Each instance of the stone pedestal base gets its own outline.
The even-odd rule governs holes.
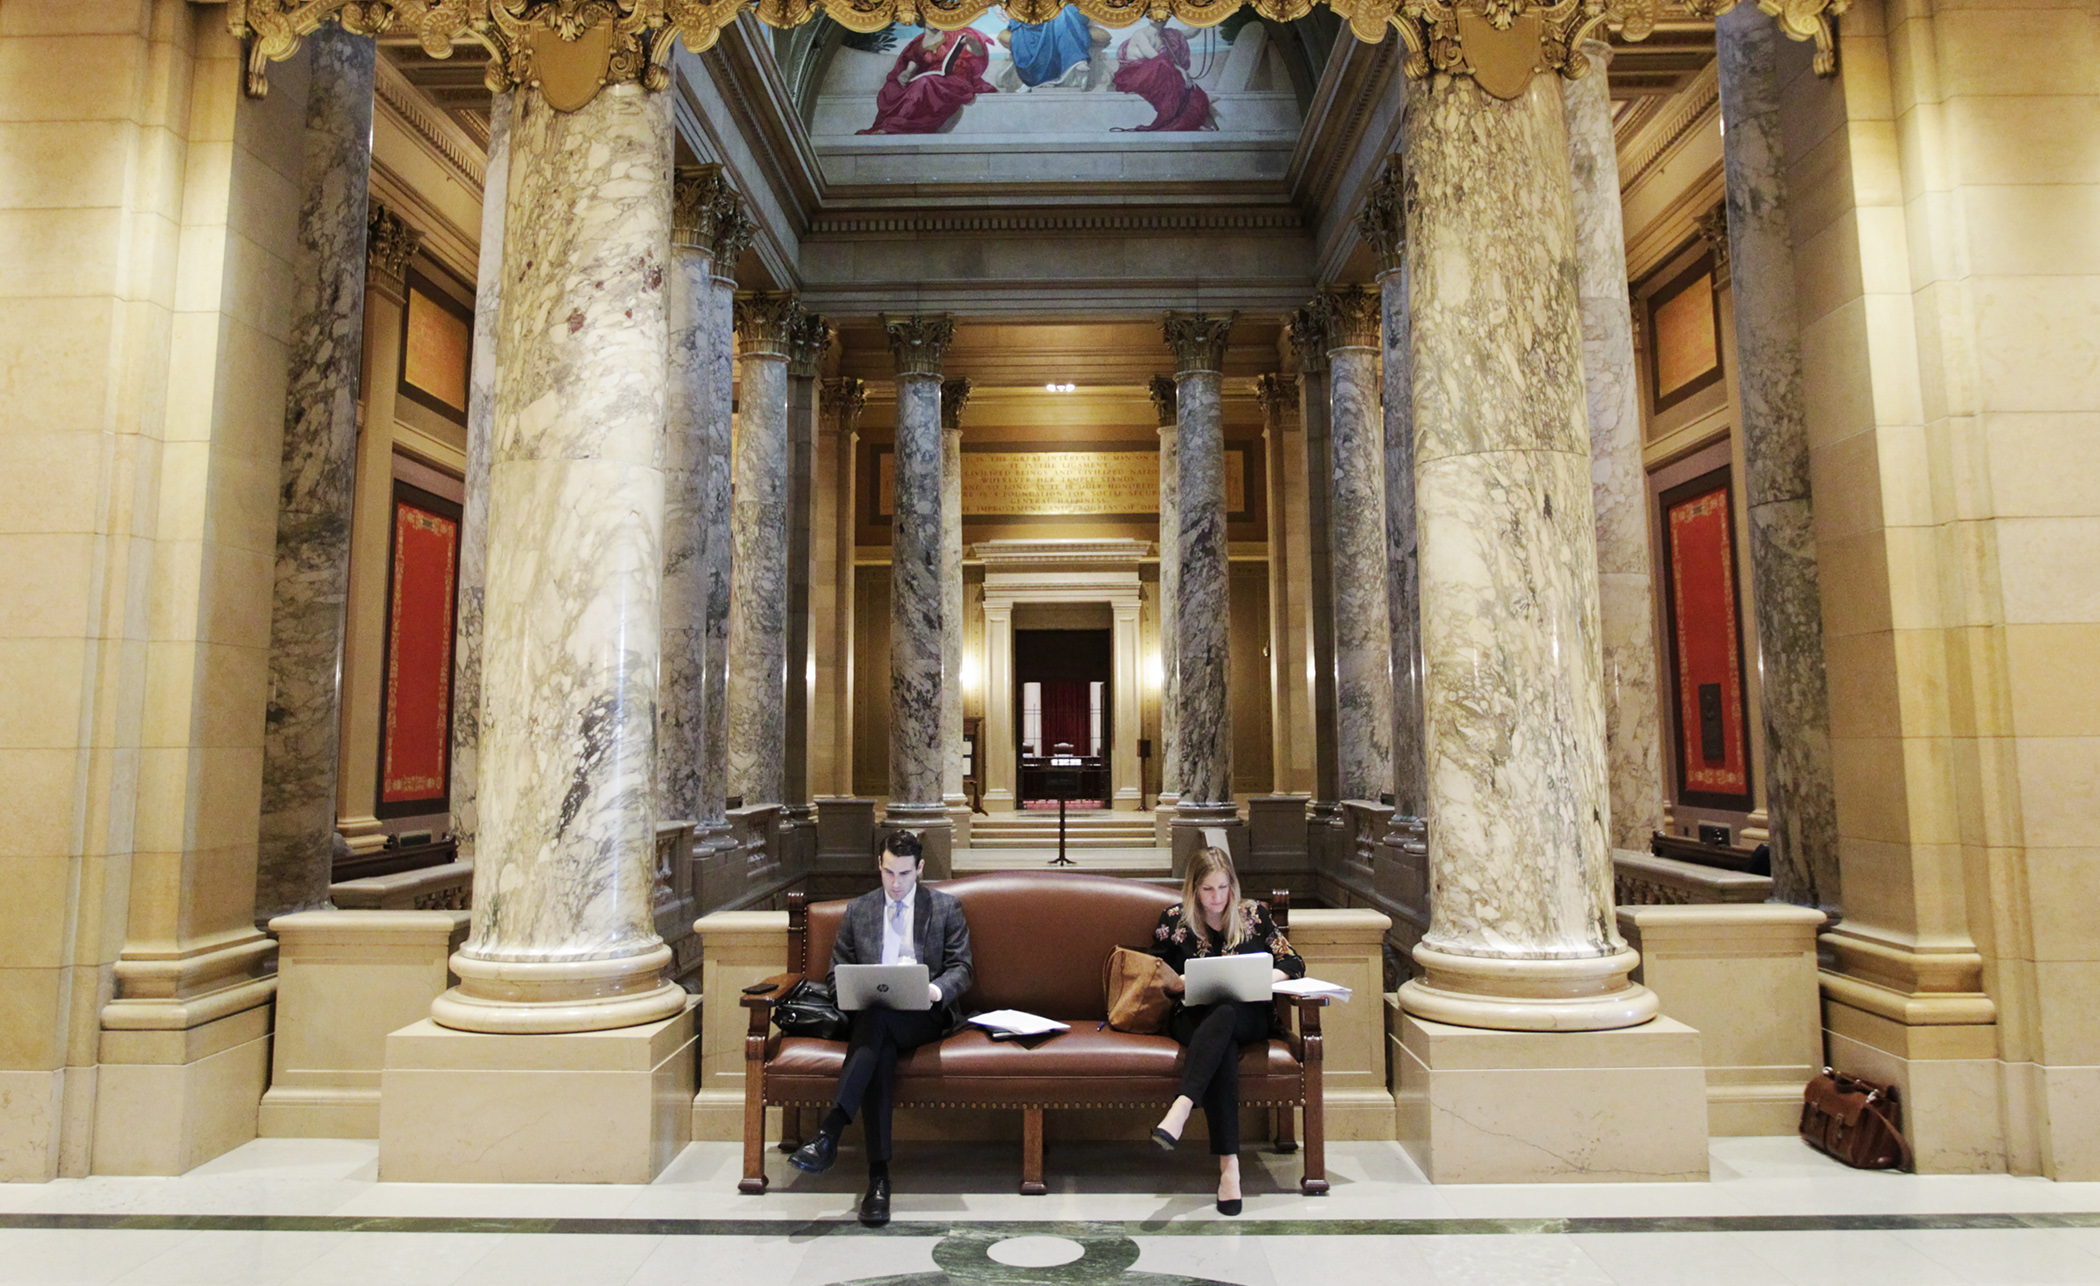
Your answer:
[[[1171,821],[1170,839],[1173,852],[1173,870],[1177,878],[1186,871],[1191,855],[1203,848],[1213,846],[1225,848],[1237,868],[1246,868],[1249,857],[1248,833],[1245,822],[1239,817],[1233,805],[1199,805],[1183,804],[1177,806]]]
[[[681,1013],[656,1023],[602,1031],[554,1034],[487,1034],[450,1030],[423,1019],[388,1036],[382,1092],[379,1177],[384,1181],[503,1183],[649,1183],[690,1140],[695,1076],[695,1000],[689,999]]]
[[[1897,993],[1827,973],[1822,975],[1824,1033],[1830,1063],[1842,1071],[1898,1086],[1905,1130],[1919,1174],[1995,1173],[2009,1168],[2026,1173],[2051,1164],[2073,1172],[2080,1167],[2072,1159],[2084,1151],[2090,1164],[2100,1161],[2100,1148],[2071,1146],[2078,1131],[2069,1132],[2050,1158],[2032,1158],[2027,1165],[2008,1157],[2000,1084],[2008,1065],[1998,1062],[1999,1028],[1990,1022],[1951,1022],[1944,1019],[1988,1012],[1983,997],[1951,997],[1940,1003],[1910,1003]],[[2090,1113],[2067,1112],[2076,1102],[2062,1093],[2076,1085],[2078,1068],[2049,1068],[2056,1081],[2040,1097],[2051,1114],[2073,1124]],[[2016,1078],[2027,1092],[2013,1096],[2013,1119],[2024,1120],[2036,1109],[2033,1080]],[[1863,1007],[1870,1004],[1928,1020],[1907,1024]],[[2054,1177],[2081,1178],[2088,1174],[2047,1171]]]
[[[821,870],[849,870],[857,875],[864,875],[874,868],[875,799],[854,797],[821,797],[816,800],[818,849],[817,864]]]
[[[971,843],[971,821],[973,815],[965,796],[952,795],[945,798],[944,803],[951,826],[951,843],[954,848],[968,848]]]
[[[258,1103],[268,1082],[272,1007],[266,1004],[182,1030],[103,1030],[101,1038],[101,1063],[93,1086],[95,1121],[91,1172],[100,1175],[180,1175],[256,1137]]]
[[[1704,1072],[1698,1032],[1665,1016],[1638,1027],[1596,1032],[1516,1032],[1458,1027],[1417,1019],[1388,1000],[1398,1139],[1433,1183],[1638,1182],[1705,1181],[1708,1177],[1708,1138]]]
[[[1171,844],[1171,828],[1179,798],[1178,792],[1162,792],[1155,800],[1153,813],[1155,833],[1155,846],[1166,847]]]
[[[1821,1065],[1823,1050],[1815,936],[1826,917],[1818,910],[1779,903],[1685,906],[1625,906],[1616,912],[1621,933],[1643,959],[1633,977],[1654,991],[1665,1011],[1700,1030],[1706,1075],[1710,1134],[1718,1136],[1787,1136],[1797,1133],[1804,1085]]]
[[[381,1078],[388,1034],[427,1016],[432,1003],[448,986],[448,958],[466,936],[472,913],[464,911],[312,911],[274,918],[268,927],[279,939],[279,985],[271,1087],[261,1100],[258,1134],[262,1137],[379,1138]]]

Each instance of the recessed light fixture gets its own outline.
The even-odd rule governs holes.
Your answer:
[[[1053,383],[1045,384],[1045,391],[1055,393],[1071,393],[1076,391],[1077,387],[1075,383]]]

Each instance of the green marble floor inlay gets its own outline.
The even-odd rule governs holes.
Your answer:
[[[960,1254],[982,1244],[990,1270],[969,1258],[971,1277],[961,1276],[936,1255],[950,1279],[958,1282],[1023,1280],[982,1274],[1017,1271],[988,1257],[990,1245],[1020,1237],[1071,1239],[1088,1249],[1081,1262],[1097,1265],[1123,1251],[1111,1249],[1133,1237],[1309,1237],[1879,1231],[2100,1228],[2100,1212],[1874,1214],[1350,1220],[1262,1219],[1163,1221],[972,1221],[899,1219],[884,1229],[869,1229],[850,1219],[796,1221],[784,1219],[571,1218],[0,1213],[0,1230],[20,1229],[422,1233],[463,1233],[774,1238],[801,1240],[823,1237],[940,1237]],[[936,1275],[910,1277],[910,1286],[935,1286]],[[1148,1286],[1195,1280],[1149,1276]],[[882,1278],[886,1286],[904,1286],[906,1278]],[[1052,1281],[1052,1277],[1029,1276],[1027,1282]],[[1027,1269],[1032,1274],[1053,1272],[1053,1268]],[[1053,1278],[1062,1284],[1083,1279]]]

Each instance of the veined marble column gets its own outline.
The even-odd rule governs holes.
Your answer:
[[[1161,656],[1161,731],[1160,760],[1161,782],[1156,804],[1157,812],[1164,817],[1180,800],[1178,679],[1180,658],[1177,643],[1177,588],[1180,577],[1176,382],[1170,376],[1152,375],[1149,387],[1156,413],[1160,440],[1159,629]]]
[[[1413,398],[1402,198],[1396,159],[1373,187],[1358,220],[1360,231],[1379,259],[1378,283],[1383,324],[1383,385],[1385,512],[1392,671],[1394,814],[1386,844],[1421,851],[1421,826],[1426,795],[1419,627],[1419,583],[1415,504]]]
[[[852,773],[855,600],[855,569],[857,425],[867,396],[862,380],[851,378],[826,379],[820,388],[819,447],[813,481],[816,497],[814,540],[831,551],[830,576],[814,576],[812,594],[830,615],[816,614],[814,649],[817,675],[812,719],[811,766],[813,789],[819,795],[852,796]],[[820,553],[817,565],[821,573],[825,563]]]
[[[1331,493],[1331,598],[1334,620],[1337,781],[1341,799],[1377,801],[1390,786],[1392,763],[1392,671],[1383,428],[1378,392],[1380,349],[1380,296],[1359,285],[1325,291],[1320,302],[1329,349]]]
[[[672,953],[654,931],[652,907],[656,845],[654,795],[668,350],[666,283],[670,267],[672,119],[669,97],[614,83],[573,114],[554,111],[536,89],[515,96],[495,424],[490,458],[480,814],[472,933],[451,964],[461,983],[434,1002],[431,1017],[447,1027],[486,1032],[587,1031],[648,1023],[681,1013],[687,994],[660,976]]]
[[[1297,310],[1288,318],[1287,331],[1298,365],[1300,412],[1306,458],[1309,595],[1305,608],[1309,636],[1311,720],[1313,735],[1313,798],[1307,813],[1310,824],[1341,825],[1339,765],[1339,718],[1336,699],[1333,601],[1331,408],[1325,319],[1320,309],[1308,305]]]
[[[942,797],[954,827],[954,844],[967,846],[971,811],[964,790],[963,740],[964,696],[961,678],[964,651],[961,417],[974,385],[967,377],[947,378],[941,386],[942,472],[942,544],[941,551],[943,684],[941,713],[943,754]]]
[[[1586,78],[1563,81],[1580,279],[1580,300],[1598,556],[1610,809],[1611,846],[1646,853],[1651,835],[1663,828],[1663,786],[1647,483],[1637,389],[1618,166],[1607,77],[1612,47],[1601,41],[1585,41],[1581,49],[1592,67]]]
[[[799,306],[793,294],[776,292],[739,293],[735,301],[740,383],[732,494],[733,573],[728,634],[729,794],[746,806],[780,803],[784,797],[787,645],[789,436],[787,363],[792,330],[798,322]]]
[[[944,490],[941,427],[941,364],[955,327],[951,316],[911,316],[884,320],[895,363],[897,396],[892,543],[891,632],[891,765],[885,828],[919,830],[927,842],[929,874],[948,874],[952,839],[950,818],[943,800],[943,658],[946,605],[942,574]]]
[[[335,833],[341,718],[339,676],[346,624],[356,467],[358,390],[362,359],[371,127],[376,43],[329,22],[307,37],[312,73],[304,121],[301,207],[298,222],[297,285],[291,326],[275,554],[255,908],[259,924],[277,915],[328,906]]]
[[[734,563],[732,507],[735,353],[734,317],[735,265],[756,232],[756,224],[732,192],[729,207],[717,216],[712,256],[713,273],[700,306],[702,368],[693,390],[695,413],[704,435],[707,462],[702,519],[705,530],[705,620],[703,753],[700,776],[700,812],[695,847],[712,851],[717,864],[740,848],[726,816],[729,774],[729,629]]]
[[[1836,911],[1841,905],[1828,698],[1800,346],[1776,64],[1776,23],[1753,5],[1739,5],[1716,20],[1738,387],[1743,430],[1753,592],[1759,650],[1774,893],[1780,900]]]
[[[1257,377],[1254,388],[1263,413],[1269,467],[1271,684],[1274,713],[1272,752],[1275,768],[1274,791],[1310,794],[1313,781],[1313,731],[1311,725],[1311,690],[1308,672],[1310,577],[1310,554],[1306,512],[1305,444],[1299,418],[1298,378],[1277,372]]]
[[[665,462],[665,504],[657,758],[657,810],[661,819],[698,819],[702,812],[706,716],[710,697],[705,682],[706,639],[709,447],[705,423],[716,337],[710,331],[707,305],[712,288],[714,243],[720,220],[736,206],[718,165],[680,167],[673,177],[672,268],[666,289],[669,345]]]
[[[1236,816],[1233,801],[1232,722],[1228,686],[1230,667],[1229,569],[1225,503],[1222,410],[1222,370],[1224,353],[1235,314],[1220,318],[1200,314],[1168,313],[1163,324],[1166,340],[1176,359],[1177,558],[1179,573],[1174,592],[1176,654],[1178,658],[1177,727],[1180,798],[1176,807],[1175,830],[1229,822]],[[1177,856],[1185,848],[1177,836]]]
[[[831,339],[831,328],[820,315],[800,312],[791,333],[788,366],[788,455],[786,653],[783,737],[784,762],[783,779],[784,825],[807,833],[787,846],[790,853],[813,860],[815,815],[811,799],[809,758],[812,671],[813,545],[813,476],[818,428],[816,380]]]
[[[1607,807],[1594,531],[1567,142],[1557,77],[1539,75],[1511,101],[1495,99],[1470,79],[1439,74],[1407,85],[1402,129],[1408,166],[1406,221],[1427,739],[1431,926],[1413,953],[1427,974],[1400,989],[1406,1012],[1435,1022],[1513,1030],[1593,1030],[1637,1025],[1658,1013],[1655,995],[1627,979],[1638,958],[1616,932]]]
[[[513,94],[506,92],[493,95],[484,185],[470,373],[454,654],[450,789],[453,829],[461,858],[477,853],[483,644],[487,546],[489,468],[499,364],[497,342],[504,277],[502,267]]]

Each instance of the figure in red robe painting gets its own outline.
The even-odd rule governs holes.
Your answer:
[[[925,134],[939,131],[979,94],[995,93],[996,88],[981,77],[990,60],[988,45],[982,34],[968,27],[949,32],[929,31],[921,34],[902,51],[878,95],[876,120],[860,134]]]
[[[1119,64],[1111,84],[1114,90],[1140,95],[1155,109],[1155,119],[1148,124],[1131,127],[1136,132],[1191,131],[1215,128],[1211,121],[1211,104],[1206,92],[1189,78],[1190,46],[1186,36],[1154,18],[1123,44],[1119,52]]]

